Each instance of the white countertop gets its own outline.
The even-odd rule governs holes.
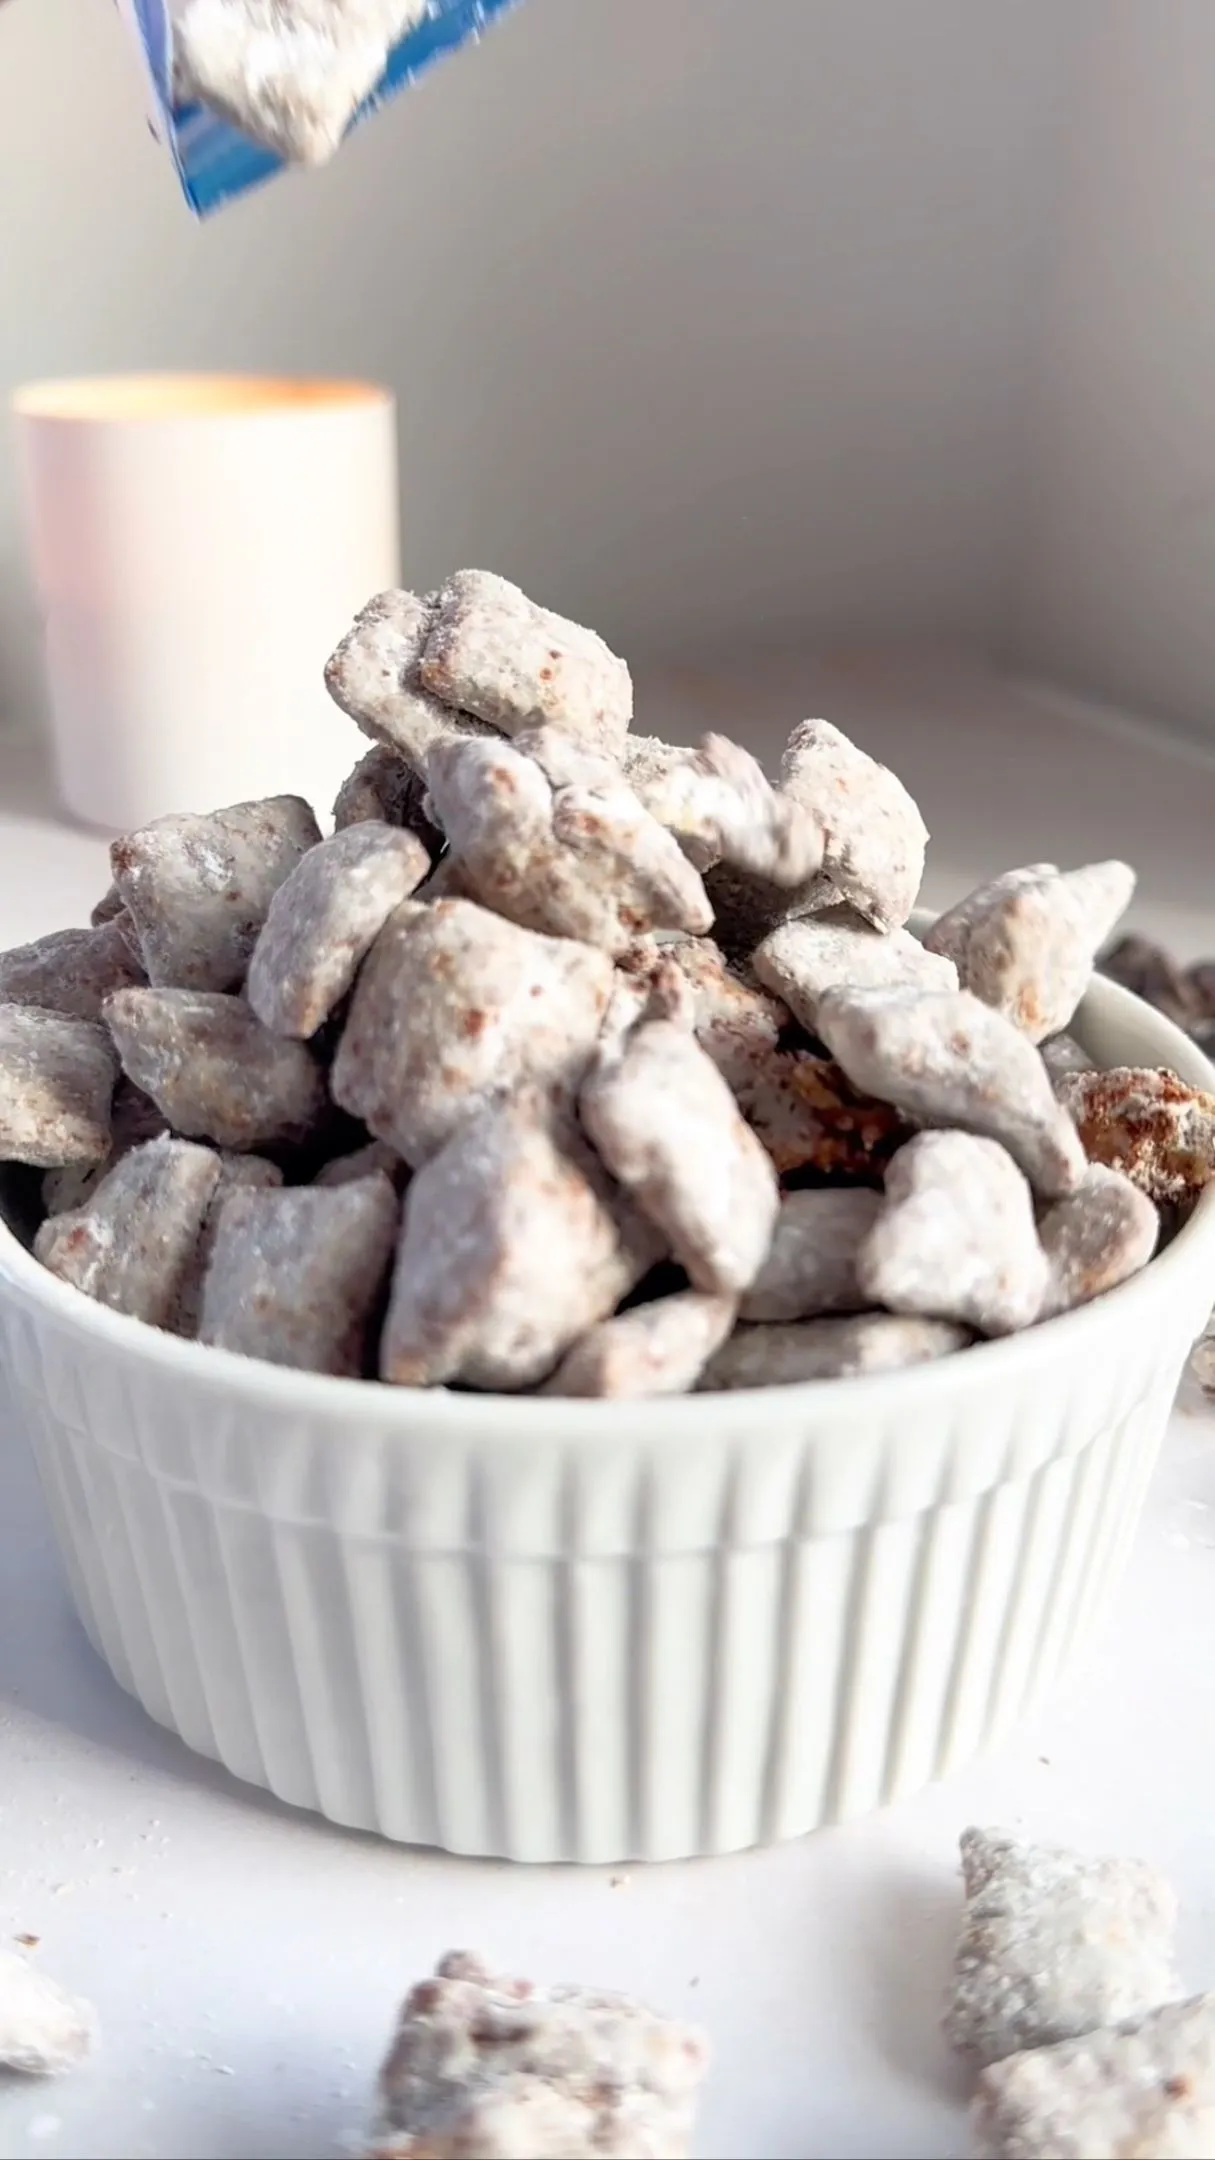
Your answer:
[[[1184,1390],[1117,1612],[1088,1667],[1037,1725],[986,1764],[875,1819],[767,1853],[651,1870],[526,1870],[397,1848],[333,1829],[239,1786],[152,1725],[96,1660],[71,1614],[26,1452],[6,1423],[0,1437],[0,1937],[35,1934],[46,1971],[98,2005],[105,2037],[97,2060],[69,2079],[0,2083],[0,2160],[35,2154],[86,2160],[325,2160],[355,2130],[398,1997],[450,1945],[479,1947],[508,1970],[622,1987],[708,2026],[716,2052],[697,2144],[702,2156],[949,2156],[967,2151],[962,2086],[936,2030],[959,1902],[955,1838],[968,1820],[996,1821],[1095,1850],[1144,1852],[1170,1870],[1182,1894],[1184,1973],[1195,1989],[1215,1982],[1215,1418]],[[643,685],[640,725],[680,736],[716,724],[759,744],[804,711],[821,708],[903,772],[937,834],[928,898],[935,904],[1010,862],[1125,853],[1143,872],[1134,920],[1189,954],[1215,949],[1215,895],[1208,866],[1215,825],[1215,764],[957,666],[789,662],[764,675]],[[36,754],[0,753],[0,946],[83,917],[106,883],[104,843],[53,822]]]

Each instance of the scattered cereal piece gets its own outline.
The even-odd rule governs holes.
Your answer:
[[[1088,1158],[1119,1170],[1156,1203],[1192,1201],[1207,1184],[1215,1167],[1215,1096],[1193,1088],[1166,1069],[1118,1069],[1075,1073],[1059,1083],[1059,1097],[1076,1122]]]
[[[893,1157],[886,1174],[886,1202],[859,1256],[858,1275],[869,1305],[957,1321],[985,1335],[1000,1335],[1026,1327],[1037,1318],[1047,1288],[1048,1264],[1038,1239],[1030,1187],[1009,1154],[994,1141],[961,1132],[920,1133]]]
[[[688,1291],[637,1306],[594,1327],[570,1349],[543,1392],[569,1397],[633,1399],[686,1393],[693,1388],[707,1361],[729,1334],[736,1314],[734,1300]]]
[[[242,1151],[275,1144],[301,1143],[322,1121],[327,1111],[323,1072],[305,1045],[270,1034],[240,997],[178,989],[134,989],[118,992],[106,1002],[105,1017],[126,1073],[158,1105],[176,1132]]]
[[[83,1207],[48,1218],[35,1237],[35,1256],[52,1272],[98,1302],[158,1328],[178,1330],[180,1309],[208,1210],[220,1178],[220,1160],[210,1149],[180,1140],[159,1137],[129,1151],[109,1170]]]
[[[657,929],[706,930],[712,917],[701,879],[672,836],[648,814],[607,763],[590,785],[560,778],[555,785],[542,765],[537,731],[529,731],[518,746],[503,742],[453,743],[435,748],[427,765],[431,799],[449,840],[454,865],[463,882],[479,902],[524,927],[622,952],[642,933]],[[574,767],[544,759],[551,771],[572,773]],[[542,734],[560,740],[559,731],[549,728]]]
[[[1128,933],[1098,958],[1097,965],[1103,975],[1132,991],[1187,1032],[1207,1016],[1205,1000],[1195,970],[1183,971],[1165,950],[1142,936]]]
[[[628,667],[595,633],[532,603],[518,587],[491,573],[471,569],[457,572],[440,590],[427,628],[419,672],[424,687],[446,707],[468,712],[510,736],[536,724],[552,723],[610,754],[619,754],[632,718],[632,685]]]
[[[1065,874],[1045,864],[1013,871],[982,886],[932,927],[924,941],[930,949],[955,960],[963,987],[1000,1011],[1036,1043],[1063,1030],[1073,1016],[1091,979],[1096,952],[1132,898],[1135,873],[1123,862],[1107,861]]]
[[[571,1344],[609,1314],[661,1254],[661,1239],[614,1190],[580,1135],[532,1090],[483,1110],[419,1171],[409,1187],[381,1351],[381,1377],[398,1385],[424,1386],[457,1379],[481,1388],[517,1390],[544,1380]]]
[[[201,102],[248,137],[285,160],[305,166],[320,166],[335,154],[357,109],[376,87],[396,39],[425,13],[427,0],[294,0],[286,7],[281,0],[180,0],[173,13],[174,96],[178,104]]]
[[[927,950],[915,937],[901,929],[881,933],[850,907],[838,906],[815,915],[791,920],[772,930],[753,954],[752,965],[761,984],[781,997],[802,1025],[813,1034],[817,1028],[819,1001],[830,989],[909,988],[956,990],[959,982],[953,962]]]
[[[1194,1379],[1204,1392],[1215,1393],[1215,1331],[1209,1321],[1207,1328],[1194,1345],[1189,1362],[1189,1369]]]
[[[315,1186],[331,1189],[379,1173],[388,1176],[398,1192],[403,1191],[409,1179],[409,1167],[396,1152],[384,1142],[376,1140],[349,1153],[335,1157],[323,1165],[312,1181]]]
[[[675,834],[690,860],[704,869],[721,860],[786,891],[802,886],[819,871],[823,857],[823,832],[816,812],[790,795],[773,789],[753,755],[723,736],[706,733],[698,749],[657,755],[668,746],[652,743],[646,755],[625,760],[630,783],[649,812]]]
[[[405,901],[381,932],[360,974],[331,1076],[333,1097],[415,1167],[441,1148],[462,1123],[497,1097],[525,1084],[576,1088],[594,1046],[614,982],[608,956],[572,940],[540,937],[463,900],[445,900],[431,906]]]
[[[137,928],[147,977],[154,986],[226,992],[240,987],[273,894],[320,835],[313,813],[298,796],[282,796],[238,805],[203,816],[168,816],[112,844],[111,859],[116,884]]]
[[[44,1209],[49,1216],[83,1206],[118,1160],[133,1148],[165,1134],[169,1128],[159,1108],[121,1073],[112,1097],[110,1142],[105,1156],[98,1162],[48,1170],[42,1180],[41,1193]]]
[[[1039,1318],[1045,1318],[1092,1300],[1142,1270],[1153,1256],[1160,1230],[1158,1213],[1150,1199],[1118,1171],[1095,1163],[1076,1192],[1045,1211],[1037,1230],[1050,1267],[1050,1283]]]
[[[857,1274],[857,1257],[882,1208],[878,1194],[863,1187],[799,1190],[784,1195],[767,1258],[740,1304],[740,1318],[752,1322],[791,1322],[823,1314],[862,1311],[874,1301],[861,1290]]]
[[[145,976],[130,951],[120,922],[112,920],[97,928],[56,932],[33,943],[0,954],[0,1002],[33,1006],[83,1020],[98,1021],[105,997],[113,990],[144,982]]]
[[[300,862],[274,895],[249,965],[246,997],[263,1025],[282,1036],[311,1039],[349,991],[361,963],[391,914],[420,884],[431,864],[424,845],[413,834],[378,823],[360,822],[318,844]]]
[[[854,1083],[893,1103],[920,1122],[975,1133],[1001,1142],[1044,1198],[1056,1198],[1076,1189],[1085,1173],[1084,1151],[1067,1111],[1056,1100],[1039,1053],[1009,1021],[969,993],[881,990],[858,993],[832,991],[820,1003],[820,1034]]]
[[[71,2070],[91,2052],[98,2038],[97,2018],[90,2003],[70,1997],[25,1957],[0,1952],[0,2068],[34,2077],[53,2076]]]
[[[700,1381],[700,1391],[720,1391],[796,1384],[812,1380],[857,1377],[906,1369],[965,1349],[972,1339],[965,1329],[944,1321],[871,1313],[851,1318],[820,1318],[786,1324],[740,1327],[711,1360]]]
[[[655,2160],[683,2160],[690,2148],[696,2094],[708,2063],[708,2043],[697,2029],[660,2016],[631,1998],[568,1985],[548,1988],[492,1975],[480,1961],[461,1953],[441,1960],[435,1978],[416,1986],[403,2004],[392,2046],[380,2073],[371,2154],[429,2160],[523,2160],[629,2160],[645,2153]]]
[[[604,1043],[583,1085],[578,1105],[582,1122],[609,1169],[662,1231],[697,1289],[719,1295],[736,1295],[754,1280],[768,1250],[780,1202],[775,1174],[764,1148],[744,1122],[725,1081],[690,1032],[670,1020],[646,1020],[622,1040]]]
[[[826,835],[822,870],[806,903],[826,907],[844,901],[880,929],[893,930],[907,922],[920,888],[928,833],[916,805],[896,776],[849,741],[839,730],[824,720],[805,720],[791,733],[782,762],[782,789],[817,813]]]
[[[1198,2160],[1215,2149],[1215,1994],[1167,2004],[1108,2027],[1003,2060],[982,2071],[972,2112],[978,2160],[1093,2160]]]
[[[394,749],[378,743],[371,748],[350,773],[339,792],[333,808],[334,830],[339,832],[361,822],[378,822],[412,833],[423,843],[432,862],[438,860],[445,838],[426,812],[426,780]]]
[[[485,725],[468,714],[451,710],[424,689],[417,670],[435,607],[434,595],[421,599],[406,590],[381,593],[366,604],[325,665],[325,682],[331,698],[367,735],[399,753],[413,769],[424,774],[429,751],[436,743],[454,736],[478,736],[487,732]]]
[[[112,1096],[118,1067],[106,1030],[97,1024],[21,1005],[0,1003],[0,1161],[13,1161],[45,1168],[94,1164],[105,1159],[110,1146]]]
[[[388,1178],[378,1174],[336,1188],[296,1187],[280,1190],[235,1189],[226,1194],[219,1208],[210,1263],[203,1288],[199,1340],[229,1351],[316,1373],[359,1378],[366,1369],[368,1343],[390,1263],[398,1219],[398,1199]]]
[[[966,1904],[945,2028],[952,2045],[985,2066],[1025,2049],[1043,2047],[1143,2013],[1179,1994],[1173,1947],[1177,1900],[1167,1880],[1143,1861],[1112,1858],[1089,1859],[1074,1852],[1024,1843],[1003,1833],[971,1827],[960,1837]]]

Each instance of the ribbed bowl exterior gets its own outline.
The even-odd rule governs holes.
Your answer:
[[[289,1373],[179,1343],[97,1308],[48,1276],[0,1230],[0,1334],[14,1400],[33,1444],[75,1602],[94,1647],[155,1719],[238,1776],[339,1823],[461,1853],[589,1862],[711,1854],[791,1837],[875,1807],[951,1771],[1011,1725],[1052,1686],[1107,1605],[1128,1548],[1186,1352],[1215,1297],[1215,1209],[1210,1195],[1164,1257],[1125,1289],[1064,1320],[907,1375],[627,1407],[405,1393]],[[1164,1023],[1103,986],[1088,1035],[1108,1034],[1104,1061],[1167,1062],[1205,1079],[1205,1061]]]

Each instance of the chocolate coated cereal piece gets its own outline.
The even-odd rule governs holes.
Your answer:
[[[396,1384],[420,1387],[458,1379],[478,1388],[510,1391],[528,1387],[545,1378],[572,1343],[607,1316],[661,1255],[661,1240],[612,1185],[577,1131],[532,1090],[486,1109],[419,1170],[409,1187],[381,1349],[381,1378]]]
[[[639,736],[632,732],[626,737],[620,756],[620,769],[625,780],[642,803],[656,815],[653,805],[664,801],[673,783],[673,776],[682,769],[691,753],[686,746],[673,746],[656,737]],[[714,846],[689,834],[677,833],[680,844],[697,869],[705,873],[717,859]]]
[[[427,0],[289,0],[181,0],[173,13],[174,98],[178,104],[202,102],[246,136],[287,161],[306,166],[320,166],[335,154],[355,113],[382,76],[392,44],[424,13]]]
[[[632,1399],[683,1394],[693,1388],[706,1362],[731,1332],[735,1315],[734,1300],[688,1291],[634,1307],[592,1328],[570,1349],[543,1392],[569,1397]]]
[[[1157,1203],[1190,1201],[1205,1187],[1215,1168],[1215,1096],[1193,1088],[1166,1069],[1115,1068],[1111,1070],[1074,1073],[1059,1083],[1059,1097],[1075,1120],[1088,1158],[1120,1171]]]
[[[105,997],[113,990],[145,981],[143,971],[132,955],[119,921],[111,921],[97,928],[56,932],[32,943],[0,954],[0,1002],[34,1006],[84,1020],[98,1021]]]
[[[737,1295],[753,1282],[768,1251],[779,1205],[778,1185],[769,1157],[740,1114],[726,1083],[689,1031],[669,1020],[646,1020],[621,1040],[604,1043],[584,1083],[578,1104],[581,1121],[609,1169],[668,1238],[675,1258],[686,1268],[694,1288],[720,1295]]]
[[[311,1372],[358,1378],[365,1370],[368,1341],[390,1262],[398,1220],[398,1199],[388,1179],[378,1174],[337,1188],[294,1187],[276,1191],[242,1188],[229,1191],[219,1207],[210,1262],[203,1287],[199,1340],[232,1352]]]
[[[190,1274],[205,1219],[220,1178],[220,1160],[210,1149],[172,1138],[158,1138],[127,1152],[102,1180],[83,1207],[48,1218],[35,1237],[34,1255],[52,1272],[101,1304],[161,1329],[177,1329],[181,1300]]]
[[[435,1977],[415,1987],[405,2001],[378,2086],[378,2112],[371,2139],[372,2154],[403,2160],[523,2160],[682,2160],[690,2148],[696,2094],[708,2063],[707,2041],[697,2029],[660,2016],[631,1998],[570,1985],[546,1987],[493,1975],[479,1960],[460,1952],[441,1960]]]
[[[0,1160],[48,1168],[94,1164],[105,1159],[110,1147],[111,1099],[117,1074],[117,1061],[105,1029],[97,1024],[21,1005],[0,1003]]]
[[[915,937],[900,928],[882,934],[850,907],[842,906],[781,924],[764,939],[751,958],[758,981],[780,996],[803,1026],[816,1033],[820,999],[831,989],[914,988],[957,990],[958,976],[953,962],[927,950]]]
[[[1085,1171],[1084,1151],[1070,1116],[1055,1097],[1039,1053],[1013,1024],[969,993],[882,990],[857,993],[833,990],[820,1002],[819,1033],[854,1083],[895,1104],[919,1122],[975,1133],[1001,1142],[1044,1198],[1057,1198],[1077,1188]]]
[[[281,1188],[285,1179],[279,1166],[260,1156],[223,1150],[215,1153],[219,1174],[190,1263],[185,1271],[171,1325],[173,1331],[189,1339],[197,1337],[201,1316],[204,1284],[212,1256],[221,1208],[229,1193],[240,1188],[263,1190]]]
[[[422,599],[404,590],[390,590],[375,597],[361,610],[325,666],[325,685],[337,705],[369,736],[399,753],[417,771],[424,774],[429,751],[436,743],[454,736],[478,736],[491,731],[469,714],[451,710],[424,688],[417,670],[435,607],[434,595]]]
[[[1042,1058],[1057,1094],[1060,1082],[1073,1073],[1090,1071],[1094,1069],[1093,1061],[1071,1035],[1064,1033],[1047,1038],[1039,1047]]]
[[[698,1041],[733,1089],[736,1076],[741,1086],[750,1079],[756,1058],[774,1053],[783,1031],[792,1027],[792,1017],[784,1003],[749,979],[744,970],[730,966],[721,950],[711,939],[687,936],[660,945],[642,939],[618,957],[618,974],[640,985],[652,983],[657,969],[673,961],[687,982],[692,993],[692,1025]]]
[[[553,724],[610,754],[619,754],[631,723],[633,699],[630,671],[597,634],[532,603],[520,589],[493,573],[473,569],[458,571],[437,593],[434,613],[427,626],[419,673],[424,687],[445,706],[468,712],[510,736],[536,724]]]
[[[1098,958],[1096,965],[1101,973],[1136,994],[1188,1032],[1207,1016],[1205,1001],[1194,970],[1183,971],[1165,949],[1138,934],[1126,934]]]
[[[1158,1213],[1150,1199],[1117,1170],[1094,1163],[1077,1191],[1045,1211],[1037,1230],[1050,1267],[1050,1283],[1038,1318],[1045,1318],[1085,1303],[1122,1283],[1147,1265],[1155,1250],[1160,1228]]]
[[[972,2115],[978,2160],[1113,2160],[1200,2160],[1215,2149],[1215,1994],[1176,2002],[1053,2046],[1018,2054],[982,2071]]]
[[[971,1827],[960,1837],[966,1904],[944,2029],[951,2043],[981,2065],[1087,2033],[1121,2019],[1138,2017],[1179,1992],[1174,1956],[1176,1898],[1168,1882],[1154,1869],[1137,1859],[1087,1858],[1074,1852],[1024,1843],[1003,1833]]]
[[[337,833],[362,822],[378,822],[412,833],[423,843],[432,862],[438,860],[445,839],[426,811],[426,780],[395,749],[376,743],[356,765],[340,789],[333,808],[334,829]]]
[[[282,796],[233,806],[204,816],[168,816],[112,844],[111,859],[116,884],[134,921],[149,982],[160,987],[216,991],[239,989],[273,894],[320,835],[313,812],[298,796]]]
[[[1123,862],[1107,861],[1064,874],[1045,864],[1014,871],[983,886],[935,924],[924,942],[930,949],[955,959],[962,985],[1007,1017],[1036,1043],[1063,1030],[1074,1014],[1091,979],[1096,952],[1132,898],[1135,873]]]
[[[381,932],[359,976],[330,1080],[334,1099],[415,1167],[443,1146],[460,1125],[495,1098],[528,1083],[574,1090],[595,1043],[614,983],[608,956],[573,940],[542,938],[465,901],[447,899],[430,906],[405,901]]]
[[[178,989],[134,989],[118,992],[106,1002],[105,1017],[126,1073],[160,1108],[176,1132],[240,1151],[303,1142],[321,1123],[327,1110],[323,1071],[305,1045],[270,1034],[240,997]]]
[[[805,915],[814,891],[814,880],[797,894],[724,863],[716,863],[704,872],[704,886],[714,913],[713,932],[716,941],[731,960],[749,960],[755,949],[779,923]]]
[[[350,1379],[363,1375],[398,1224],[398,1198],[387,1178],[376,1175],[330,1190],[291,1185],[278,1192],[243,1187],[227,1192],[218,1210],[199,1323],[199,1342],[246,1356]]]
[[[658,759],[653,744],[647,758],[625,759],[632,787],[650,813],[675,834],[690,859],[703,869],[720,860],[786,890],[801,887],[816,874],[823,860],[823,832],[816,812],[792,796],[773,789],[755,757],[724,736],[706,733],[698,747]]]
[[[964,1350],[973,1339],[964,1328],[939,1320],[869,1313],[850,1318],[820,1318],[787,1324],[740,1327],[708,1364],[700,1382],[700,1391],[724,1391],[796,1384],[812,1380],[857,1377],[905,1369]]]
[[[98,1163],[49,1170],[42,1179],[41,1194],[45,1214],[52,1215],[83,1206],[118,1160],[133,1148],[165,1134],[169,1128],[157,1105],[121,1073],[112,1097],[110,1145],[104,1158]]]
[[[333,1158],[322,1167],[312,1181],[314,1185],[324,1188],[338,1187],[379,1172],[389,1177],[398,1191],[403,1191],[409,1179],[408,1166],[396,1152],[384,1142],[374,1141],[347,1154]]]
[[[448,837],[455,867],[463,883],[484,906],[530,930],[578,939],[613,952],[624,951],[639,934],[657,929],[707,930],[712,916],[700,877],[670,834],[647,814],[607,761],[589,784],[559,779],[555,787],[540,762],[534,733],[530,752],[500,741],[443,745],[432,751],[428,766],[431,800]],[[575,766],[546,758],[551,770],[574,772]]]
[[[880,1180],[890,1157],[909,1135],[909,1127],[895,1108],[855,1088],[837,1063],[805,1051],[739,1046],[723,1071],[745,1117],[757,1134],[781,1176],[808,1175],[846,1178],[872,1183]]]
[[[53,2076],[71,2070],[91,2052],[97,2040],[97,2018],[90,2003],[69,1996],[27,1958],[0,1951],[0,2069],[34,2077]]]
[[[886,1202],[865,1243],[856,1269],[868,1303],[899,1312],[956,1320],[986,1335],[1001,1335],[1028,1326],[1038,1317],[1048,1282],[1048,1261],[1039,1243],[1029,1186],[1010,1156],[996,1142],[963,1132],[920,1133],[894,1156],[886,1173]],[[1075,1207],[1076,1197],[1061,1205]]]
[[[898,777],[862,751],[829,722],[814,719],[803,721],[791,734],[782,761],[782,790],[816,812],[826,835],[822,871],[805,897],[808,905],[827,906],[843,900],[878,928],[891,931],[905,923],[914,906],[922,877],[928,833],[917,807]]]
[[[115,884],[111,883],[106,892],[90,911],[90,924],[95,928],[120,918],[125,912],[125,903]]]
[[[784,1195],[767,1258],[740,1304],[740,1318],[750,1322],[791,1322],[822,1314],[862,1311],[874,1301],[862,1291],[857,1274],[857,1257],[878,1216],[882,1201],[874,1191],[860,1187],[798,1190]]]
[[[282,1036],[310,1039],[350,990],[359,966],[394,909],[411,894],[430,869],[430,857],[415,835],[381,824],[363,821],[321,842],[304,857],[274,895],[250,962],[246,992],[250,1005],[264,1025]]]

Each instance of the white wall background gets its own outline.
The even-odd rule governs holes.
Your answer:
[[[999,640],[1012,623],[1046,249],[1059,198],[1069,99],[1093,13],[1170,17],[1178,0],[914,0],[531,0],[488,39],[394,105],[321,176],[283,181],[200,229],[189,219],[167,160],[145,134],[137,72],[109,0],[9,0],[0,9],[0,390],[42,374],[172,365],[364,372],[391,379],[400,394],[407,570],[421,580],[468,559],[500,567],[636,653],[680,654],[814,634]],[[0,713],[15,720],[35,709],[38,661],[8,462],[0,462]]]

